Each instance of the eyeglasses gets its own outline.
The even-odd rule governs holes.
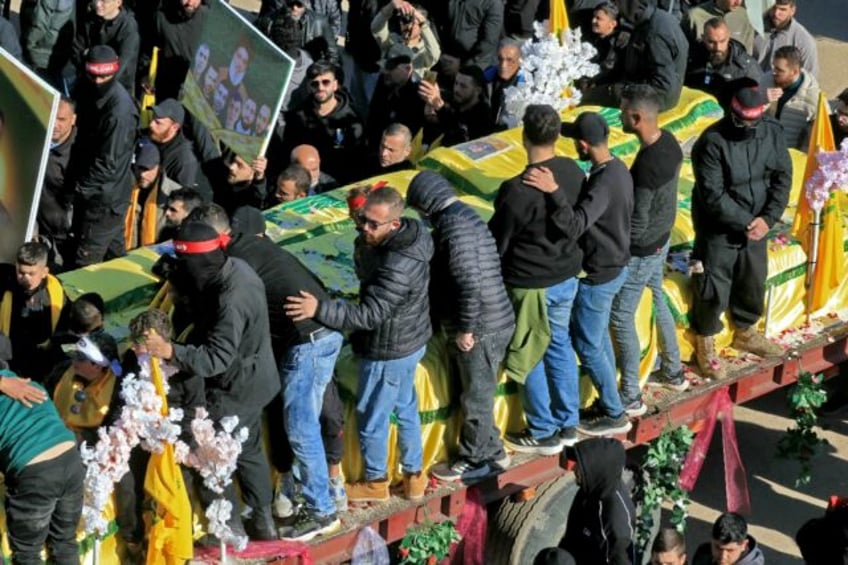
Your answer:
[[[336,79],[319,79],[310,81],[309,85],[313,88],[317,88],[320,86],[329,87]]]
[[[363,228],[367,228],[373,231],[377,230],[380,227],[389,224],[395,220],[392,219],[382,222],[375,220],[369,218],[363,214],[360,217]]]

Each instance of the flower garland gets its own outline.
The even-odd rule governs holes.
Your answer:
[[[822,438],[816,433],[815,428],[818,424],[817,410],[827,401],[827,394],[823,386],[824,377],[820,374],[815,375],[805,371],[798,376],[797,384],[793,388],[787,398],[795,423],[794,427],[787,429],[787,433],[778,441],[777,452],[778,456],[785,459],[794,459],[800,463],[800,472],[795,482],[796,488],[810,483],[812,471],[812,460],[828,443],[826,439]]]
[[[840,190],[848,190],[848,140],[843,140],[840,149],[836,151],[821,151],[816,156],[818,166],[805,184],[805,194],[811,209],[815,211],[822,211],[831,191]]]
[[[167,416],[161,415],[162,399],[157,393],[150,377],[150,358],[141,358],[140,363],[141,369],[139,377],[129,374],[122,379],[120,395],[125,404],[117,421],[112,426],[98,428],[98,442],[92,447],[85,443],[80,448],[82,460],[86,467],[82,516],[86,535],[104,536],[108,530],[108,523],[103,514],[116,483],[129,471],[130,452],[139,445],[148,452],[161,452],[165,444],[173,444],[177,462],[197,469],[209,489],[220,494],[230,482],[242,444],[247,439],[248,430],[243,427],[235,433],[238,420],[235,416],[223,418],[220,423],[222,430],[216,432],[214,424],[204,409],[198,409],[191,426],[197,448],[191,450],[179,437],[181,430],[179,423],[184,417],[183,410],[171,407]],[[247,538],[235,536],[227,524],[232,511],[232,504],[224,499],[217,499],[206,510],[210,533],[241,551],[247,545]],[[163,373],[174,372],[167,365],[163,364]],[[166,379],[163,385],[167,394],[168,387]]]
[[[526,107],[531,104],[548,104],[559,112],[567,108],[578,105],[582,96],[580,91],[573,87],[573,83],[582,77],[591,77],[597,75],[600,70],[599,66],[590,60],[598,52],[592,45],[581,41],[581,34],[579,30],[566,30],[558,37],[549,31],[545,24],[534,22],[535,40],[527,39],[521,47],[522,55],[521,69],[524,79],[524,83],[505,89],[504,94],[506,112],[514,119],[520,120]]]

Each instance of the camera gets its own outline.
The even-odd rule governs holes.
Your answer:
[[[410,24],[414,22],[415,18],[415,14],[405,14],[399,10],[395,12],[395,13],[400,23],[405,24]]]

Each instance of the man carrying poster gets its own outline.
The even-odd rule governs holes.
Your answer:
[[[272,131],[270,124],[271,116],[277,116],[294,66],[294,61],[226,4],[218,0],[209,3],[204,27],[200,30],[189,71],[183,84],[180,100],[188,111],[207,128],[215,140],[227,146],[248,164],[264,154]]]

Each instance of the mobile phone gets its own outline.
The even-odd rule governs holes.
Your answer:
[[[423,78],[422,80],[433,85],[437,85],[437,72],[430,70],[424,72]]]

